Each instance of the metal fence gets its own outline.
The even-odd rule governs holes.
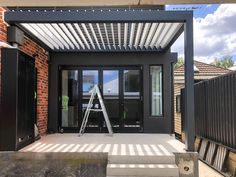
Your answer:
[[[205,81],[197,83],[194,87],[195,91],[195,109],[196,135],[200,137],[206,138],[224,146],[235,151],[236,149],[236,72],[231,72],[231,73],[224,75]],[[184,104],[182,104],[182,114],[184,111]],[[184,115],[182,115],[182,122],[184,122]]]

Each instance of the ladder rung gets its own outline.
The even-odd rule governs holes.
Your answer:
[[[88,110],[97,112],[104,111],[102,109],[88,109]]]

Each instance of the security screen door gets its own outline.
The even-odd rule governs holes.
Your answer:
[[[76,132],[79,130],[90,96],[90,91],[96,83],[99,86],[114,132],[142,132],[143,128],[142,120],[143,122],[142,101],[142,72],[141,67],[63,67],[60,71],[60,88],[59,95],[60,113],[59,128],[66,132]],[[107,130],[102,112],[91,112],[88,123],[87,122],[86,132],[106,132]],[[100,106],[97,98],[95,98],[93,106],[94,109],[100,109]]]

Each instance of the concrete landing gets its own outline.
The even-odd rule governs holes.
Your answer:
[[[80,137],[76,134],[52,134],[41,138],[40,140],[22,149],[23,152],[95,152],[101,152],[108,153],[107,175],[120,177],[123,176],[148,176],[165,177],[170,176],[175,177],[179,176],[178,169],[175,163],[175,151],[180,153],[185,152],[183,144],[170,135],[164,134],[115,134],[111,136],[104,134],[85,134]]]

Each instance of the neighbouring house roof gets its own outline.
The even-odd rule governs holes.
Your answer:
[[[236,65],[234,66],[229,68],[229,70],[234,70],[232,71],[236,70]]]
[[[214,65],[201,62],[197,61],[194,61],[194,79],[197,80],[204,80],[219,76],[220,75],[225,74],[229,72],[230,72],[230,70],[215,66]],[[175,69],[174,74],[175,78],[175,82],[183,82],[184,78],[184,65],[181,66]]]

